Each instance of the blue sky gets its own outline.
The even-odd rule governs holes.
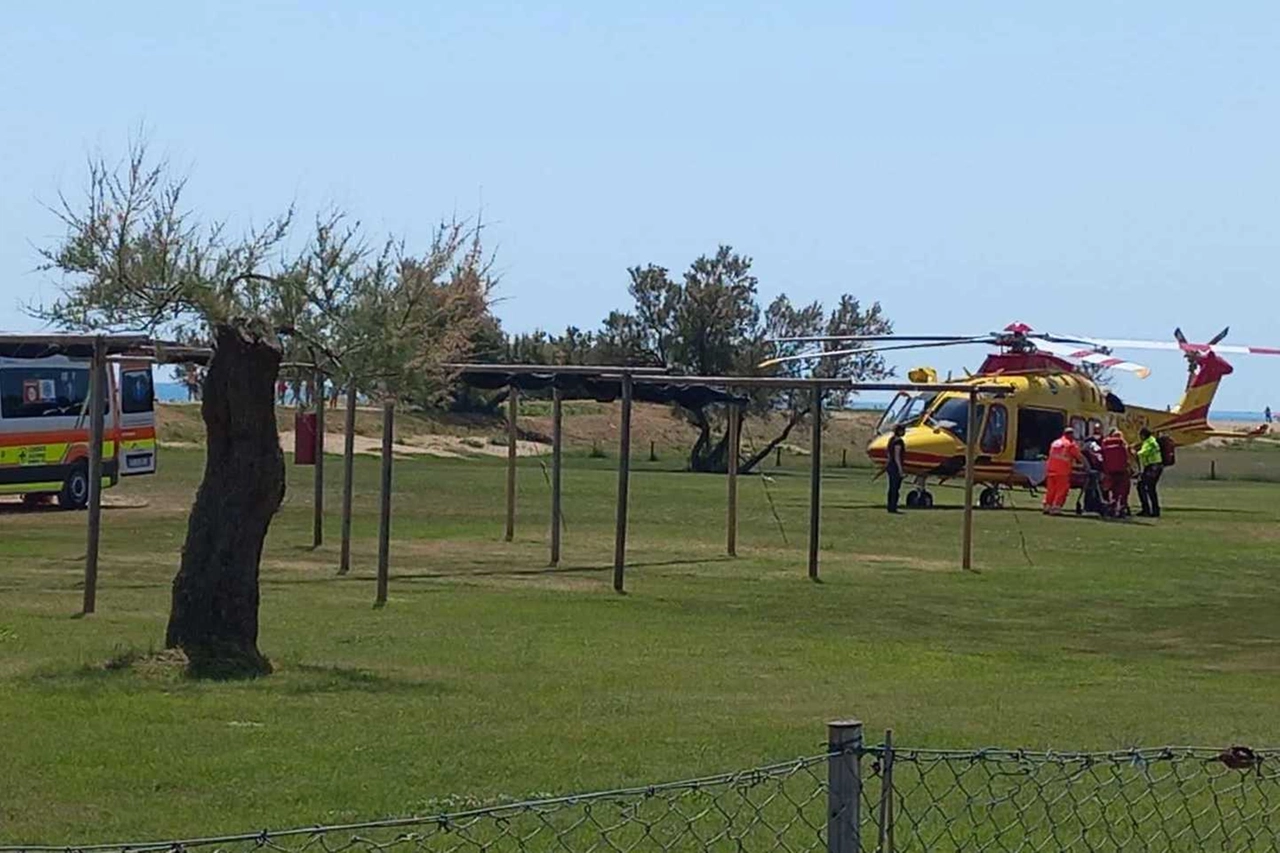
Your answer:
[[[595,327],[609,309],[626,304],[626,266],[653,261],[677,269],[723,241],[754,257],[764,295],[833,301],[842,290],[882,303],[902,333],[970,333],[1022,320],[1037,328],[1079,334],[1168,339],[1175,324],[1202,340],[1229,324],[1233,343],[1280,344],[1275,318],[1280,307],[1280,4],[1259,2],[895,3],[587,3],[77,2],[7,5],[0,35],[0,328],[30,328],[19,302],[54,294],[31,248],[59,234],[41,201],[78,188],[87,151],[121,152],[131,131],[144,122],[155,147],[192,172],[191,197],[204,213],[242,223],[262,219],[296,199],[304,211],[338,203],[378,230],[423,237],[441,215],[486,211],[504,278],[498,311],[508,329]],[[1221,408],[1280,407],[1280,359],[1240,358],[1218,401]],[[1143,355],[1156,373],[1119,389],[1137,403],[1174,402],[1185,377],[1176,353]],[[900,361],[902,369],[928,359],[945,371],[979,363],[981,351]]]

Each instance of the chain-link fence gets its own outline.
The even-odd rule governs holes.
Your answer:
[[[1280,753],[1233,747],[1222,750],[1181,747],[1094,753],[913,749],[882,744],[864,748],[859,723],[831,724],[826,753],[779,764],[682,782],[507,804],[432,816],[177,841],[62,847],[0,847],[0,853],[99,851],[103,853],[252,853],[569,853],[671,853],[696,850],[747,853],[969,851],[1280,851]]]
[[[1038,753],[997,749],[960,751],[879,748],[866,751],[871,762],[864,762],[862,850],[886,851],[1280,851],[1280,755],[1238,747],[1225,750],[1193,748],[1140,749],[1101,753]]]

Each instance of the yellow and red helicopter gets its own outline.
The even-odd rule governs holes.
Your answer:
[[[1220,354],[1280,355],[1280,347],[1222,346],[1227,329],[1205,344],[1192,343],[1177,329],[1174,341],[1113,340],[1048,334],[1016,322],[999,332],[967,336],[812,336],[777,339],[784,344],[822,344],[824,348],[770,359],[761,366],[808,359],[837,358],[875,352],[969,345],[996,346],[976,373],[953,382],[956,392],[899,393],[887,408],[867,449],[868,456],[883,471],[889,435],[897,424],[905,427],[905,473],[916,481],[907,506],[930,507],[934,501],[927,487],[930,480],[944,481],[964,474],[970,386],[998,383],[1011,389],[1006,395],[978,403],[974,480],[983,486],[978,505],[988,509],[1002,505],[1002,489],[1017,487],[1035,488],[1043,483],[1049,445],[1070,425],[1080,437],[1099,425],[1107,432],[1117,426],[1132,444],[1143,427],[1171,438],[1176,446],[1191,445],[1212,437],[1247,438],[1265,433],[1266,425],[1252,432],[1218,431],[1208,423],[1209,408],[1222,379],[1234,370]],[[1189,376],[1181,403],[1164,411],[1129,405],[1085,374],[1082,365],[1128,372],[1145,379],[1150,369],[1114,355],[1120,349],[1180,350],[1188,362]],[[917,368],[909,373],[910,381],[926,384],[938,383],[932,368]]]

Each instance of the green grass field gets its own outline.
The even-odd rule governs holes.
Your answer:
[[[540,461],[521,461],[517,541],[502,543],[502,463],[412,458],[396,466],[391,604],[373,610],[377,461],[359,459],[355,574],[336,578],[340,467],[332,457],[326,546],[310,551],[310,469],[290,467],[290,491],[269,538],[263,565],[261,646],[279,672],[254,682],[197,684],[146,657],[162,640],[170,586],[203,458],[197,450],[167,450],[158,476],[125,483],[114,495],[147,500],[147,507],[106,510],[98,614],[79,620],[83,514],[3,512],[0,520],[0,843],[122,841],[350,820],[432,810],[458,803],[660,781],[820,752],[826,719],[857,714],[874,730],[892,726],[899,744],[1077,749],[1177,743],[1276,743],[1273,710],[1280,698],[1280,486],[1252,481],[1205,482],[1198,458],[1189,453],[1164,490],[1168,514],[1156,524],[1043,518],[1022,495],[1015,510],[977,515],[976,574],[958,572],[960,513],[953,508],[889,518],[866,469],[828,469],[824,482],[823,583],[805,578],[808,480],[801,467],[765,468],[781,531],[759,477],[743,479],[739,559],[724,558],[724,478],[677,473],[678,461],[639,462],[633,477],[628,595],[611,591],[614,460],[572,456],[565,474],[565,564],[546,569],[548,490]],[[960,492],[943,488],[938,501],[958,505]],[[1266,463],[1232,456],[1247,471]]]

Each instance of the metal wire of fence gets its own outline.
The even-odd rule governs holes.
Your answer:
[[[158,850],[191,853],[248,853],[261,850],[283,853],[597,853],[687,851],[825,851],[827,754],[745,771],[674,783],[499,805],[457,813],[354,824],[163,842],[62,847],[0,847],[4,853],[54,851],[153,853]]]
[[[159,853],[255,853],[615,853],[674,853],[680,851],[887,853],[925,851],[1280,851],[1280,752],[1234,747],[1224,750],[1182,747],[1083,753],[1035,752],[1002,749],[946,750],[893,747],[891,734],[882,744],[863,748],[860,724],[832,724],[827,752],[794,761],[681,782],[498,805],[441,815],[175,841],[59,847],[1,847],[0,853]]]
[[[1235,747],[1225,750],[1179,747],[1092,753],[1058,753],[995,749],[955,751],[893,748],[883,745],[863,751],[871,760],[864,770],[861,794],[864,805],[861,844],[862,850],[892,851],[1280,851],[1280,754]]]

